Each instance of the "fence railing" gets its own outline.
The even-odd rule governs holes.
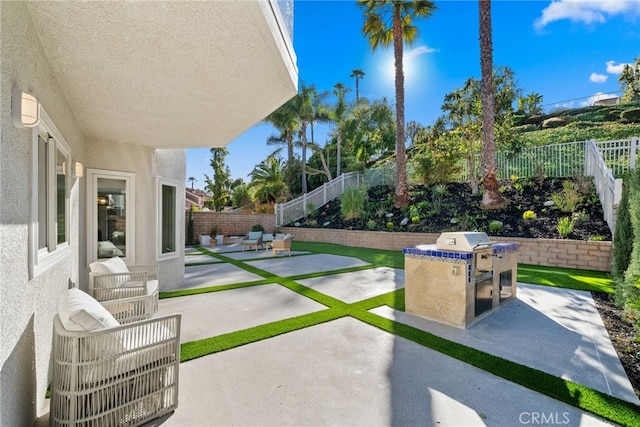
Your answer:
[[[280,227],[305,216],[316,208],[339,196],[347,188],[360,185],[364,182],[362,175],[357,172],[350,172],[341,175],[329,182],[297,198],[282,204],[276,204],[275,209],[276,227]]]
[[[616,198],[615,189],[615,179],[611,169],[607,165],[597,144],[594,140],[585,142],[584,175],[591,176],[602,206],[604,219],[613,233],[615,222],[614,202]]]
[[[592,176],[602,204],[605,219],[612,231],[615,220],[614,204],[620,196],[616,192],[615,177],[635,168],[640,154],[640,138],[635,138],[606,141],[581,141],[526,148],[517,153],[505,152],[496,152],[496,159],[498,170],[498,179],[508,179],[513,176],[522,177],[530,177],[541,175],[548,177],[564,177],[578,175]],[[393,185],[395,171],[392,166],[367,170],[363,176],[357,172],[347,173],[298,198],[275,207],[276,219],[276,227],[282,226],[305,216],[312,210],[339,196],[346,188],[366,184],[371,187],[384,184]],[[468,163],[462,159],[461,181],[469,181]],[[479,156],[476,164],[481,165]],[[408,169],[408,176],[412,175]]]

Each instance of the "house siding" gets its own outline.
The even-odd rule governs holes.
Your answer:
[[[70,178],[69,199],[69,253],[49,269],[35,277],[30,277],[29,232],[31,212],[32,137],[34,130],[14,128],[11,116],[11,90],[16,87],[34,94],[70,148],[72,161],[80,161],[86,168],[95,168],[136,173],[136,262],[141,263],[157,263],[156,232],[158,175],[178,182],[177,194],[183,206],[186,159],[185,150],[155,150],[148,147],[108,141],[87,141],[79,126],[42,48],[26,2],[0,2],[0,38],[2,46],[0,61],[0,322],[0,426],[32,426],[36,419],[50,410],[45,404],[45,395],[51,375],[49,370],[51,349],[52,325],[59,295],[71,285],[88,290],[88,267],[86,237],[87,223],[86,178]],[[178,257],[160,262],[161,287],[180,282],[184,275],[184,231],[179,226]],[[184,223],[184,211],[178,208],[180,223]]]
[[[29,231],[30,215],[32,130],[14,128],[11,116],[11,91],[17,87],[35,94],[68,142],[74,156],[82,154],[82,137],[58,84],[52,76],[45,54],[42,50],[25,2],[2,2],[0,13],[0,39],[2,43],[0,63],[1,112],[0,173],[0,284],[0,329],[2,335],[0,353],[0,425],[31,426],[37,417],[47,410],[43,405],[49,378],[49,365],[53,316],[56,309],[58,295],[73,282],[78,283],[78,259],[71,254],[78,253],[78,237],[79,181],[71,180],[70,197],[71,214],[69,220],[71,229],[70,236],[71,253],[44,273],[34,278],[29,277]]]

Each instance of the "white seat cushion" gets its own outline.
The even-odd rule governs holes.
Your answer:
[[[64,328],[70,331],[92,331],[120,326],[119,322],[96,300],[86,293],[76,288],[71,288],[60,295],[58,307],[58,315]]]
[[[128,268],[124,262],[120,257],[113,257],[106,261],[97,261],[90,264],[90,268],[92,272],[100,274],[127,273],[129,272]]]

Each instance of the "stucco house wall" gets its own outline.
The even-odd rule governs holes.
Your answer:
[[[42,48],[26,4],[22,2],[2,2],[0,6],[0,41],[1,45],[0,74],[0,331],[0,426],[32,426],[37,418],[49,410],[44,405],[50,374],[52,320],[57,308],[58,296],[71,285],[88,290],[88,268],[86,235],[87,197],[86,177],[70,178],[69,195],[69,249],[55,265],[35,277],[30,277],[29,233],[31,217],[32,170],[32,140],[35,129],[19,129],[14,127],[11,116],[11,94],[14,86],[34,94],[69,146],[72,160],[81,162],[85,169],[92,168],[136,173],[136,216],[135,220],[136,258],[137,263],[157,263],[157,195],[158,177],[176,180],[180,208],[184,205],[184,191],[186,155],[184,150],[156,150],[145,146],[106,141],[87,140],[78,125],[49,64],[46,53]],[[179,226],[178,252],[174,258],[159,262],[162,282],[178,283],[184,275],[184,230]],[[177,209],[179,224],[184,224],[184,210]]]

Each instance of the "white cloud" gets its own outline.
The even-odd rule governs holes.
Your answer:
[[[598,92],[597,93],[591,96],[584,101],[580,102],[580,106],[582,107],[593,106],[596,101],[613,98],[617,97],[617,95],[615,94],[609,94]]]
[[[607,68],[606,69],[607,73],[614,74],[621,74],[625,65],[628,65],[624,63],[617,64],[617,66],[615,61],[607,61],[606,64]]]
[[[431,48],[425,45],[421,46],[419,46],[413,49],[410,49],[404,52],[404,60],[405,62],[424,54],[436,52],[436,48]]]
[[[601,83],[606,82],[607,78],[608,80],[608,75],[598,74],[594,72],[594,73],[591,74],[589,78],[590,81],[596,83]]]
[[[539,30],[543,29],[549,23],[565,19],[569,19],[573,22],[581,22],[587,24],[593,24],[604,23],[610,17],[616,15],[623,14],[627,16],[632,15],[640,16],[640,3],[636,0],[556,0],[543,10],[541,15],[534,23],[534,27]]]

